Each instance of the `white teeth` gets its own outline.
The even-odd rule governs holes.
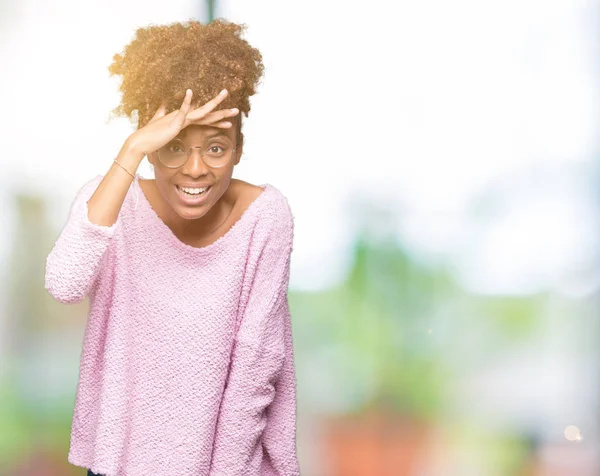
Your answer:
[[[180,189],[190,194],[196,195],[206,191],[208,188],[209,187],[199,188],[191,188],[181,187],[179,186]]]

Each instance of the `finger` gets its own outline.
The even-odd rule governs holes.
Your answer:
[[[183,127],[186,117],[189,111],[192,98],[192,90],[187,88],[182,105],[178,111],[173,122],[177,126],[179,130]]]
[[[166,109],[166,103],[163,101],[153,116],[148,122],[149,123],[155,122],[157,120],[165,115]]]
[[[202,117],[206,115],[210,112],[224,100],[228,93],[227,89],[223,89],[219,94],[202,106],[198,108],[193,110],[194,115],[194,119],[197,118]]]
[[[239,109],[234,108],[232,109],[227,109],[216,111],[211,112],[207,114],[202,114],[196,113],[197,109],[192,111],[187,114],[186,119],[193,121],[203,120],[206,124],[219,120],[226,118],[235,116],[239,113]]]
[[[232,123],[227,121],[221,121],[223,122],[218,122],[214,124],[211,124],[211,126],[216,127],[226,128],[230,128],[232,125]]]
[[[228,121],[222,121],[214,123],[206,123],[200,120],[196,120],[198,121],[191,121],[190,124],[201,125],[208,125],[212,127],[230,128],[232,125],[232,123]]]
[[[190,124],[201,125],[213,126],[216,122],[226,122],[231,123],[231,118],[238,114],[238,112],[231,112],[231,110],[227,110],[223,111],[218,111],[214,112],[202,117],[197,118],[191,117],[191,113],[186,116],[185,125],[184,127]],[[230,121],[222,121],[228,119]]]

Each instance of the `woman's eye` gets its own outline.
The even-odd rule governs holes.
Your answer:
[[[184,150],[181,144],[175,143],[171,143],[169,146],[169,150],[170,150],[173,152],[181,152]]]
[[[214,153],[218,153],[218,151],[213,150],[216,149],[222,149],[222,147],[217,145],[213,145],[215,146],[211,146],[209,150],[210,150]]]

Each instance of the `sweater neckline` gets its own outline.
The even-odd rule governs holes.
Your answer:
[[[270,190],[272,185],[266,183],[257,185],[264,190],[258,197],[253,200],[242,214],[240,218],[228,229],[226,233],[210,244],[202,247],[195,247],[181,241],[158,215],[146,197],[139,183],[139,179],[142,178],[139,173],[135,173],[134,181],[138,194],[141,195],[141,200],[157,226],[170,242],[175,246],[183,250],[198,254],[207,253],[221,248],[234,236],[238,229],[242,228],[244,224],[250,220]]]

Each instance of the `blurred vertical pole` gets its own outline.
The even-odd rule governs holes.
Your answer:
[[[214,19],[214,14],[215,0],[206,0],[207,10],[207,19],[208,19],[207,23],[211,23]]]

